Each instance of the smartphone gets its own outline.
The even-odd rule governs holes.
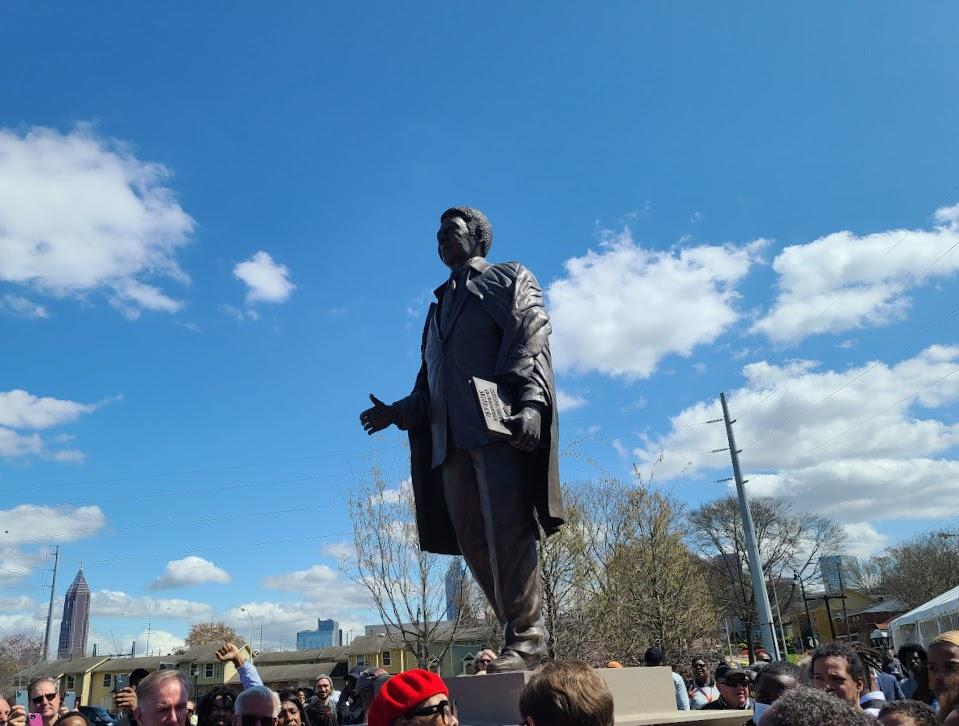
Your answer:
[[[29,713],[29,726],[44,726],[43,718],[42,714],[38,713]]]
[[[128,687],[129,685],[129,674],[117,674],[115,678],[115,684],[114,693]]]
[[[16,690],[15,704],[24,707],[24,709],[28,710],[28,692],[25,690],[20,690]]]
[[[66,707],[67,711],[74,711],[76,708],[77,694],[73,691],[67,691],[64,696],[63,705]]]

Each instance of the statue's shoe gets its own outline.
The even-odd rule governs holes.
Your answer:
[[[545,662],[546,658],[541,654],[522,654],[516,651],[509,649],[505,649],[502,653],[487,666],[487,673],[496,673],[522,671],[535,669]]]

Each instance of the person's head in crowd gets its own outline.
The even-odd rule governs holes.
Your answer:
[[[959,630],[944,632],[936,637],[929,646],[927,656],[927,665],[930,688],[939,700],[941,713],[947,714],[959,705]]]
[[[862,661],[857,652],[847,644],[836,641],[831,641],[822,644],[813,651],[810,667],[813,686],[829,693],[858,707],[861,696],[868,691],[868,677]]]
[[[757,722],[759,726],[868,726],[874,722],[856,705],[844,700],[837,698],[823,690],[800,686],[785,693],[770,706]]]
[[[606,667],[612,669],[623,669],[624,667],[620,661],[612,660],[607,663]]]
[[[299,701],[299,692],[290,690],[279,691],[280,709],[277,720],[278,726],[303,726],[307,723],[304,717],[303,705]]]
[[[329,675],[321,674],[316,678],[314,692],[318,699],[323,703],[327,703],[334,690],[332,680]]]
[[[755,661],[763,663],[767,663],[772,661],[772,658],[768,652],[763,648],[757,648],[755,651]]]
[[[767,664],[758,675],[755,688],[754,702],[755,720],[757,723],[763,712],[786,692],[799,687],[802,679],[802,672],[799,667],[787,661],[774,661]]]
[[[705,658],[701,657],[694,657],[691,661],[691,667],[694,683],[699,686],[704,686],[708,684],[710,680],[709,666]]]
[[[646,650],[643,661],[644,666],[653,667],[662,666],[664,663],[664,659],[662,651],[660,648],[653,646]]]
[[[278,695],[266,686],[258,685],[244,689],[237,697],[234,704],[233,726],[275,726],[280,709],[280,700]]]
[[[41,713],[45,726],[51,726],[58,719],[61,702],[57,681],[49,677],[39,677],[30,681],[28,687],[29,709],[30,713]]]
[[[524,726],[613,726],[613,698],[604,680],[588,665],[580,661],[554,661],[548,663],[534,673],[522,691],[519,703],[520,713]]]
[[[197,705],[198,726],[227,726],[232,723],[236,695],[231,689],[221,686],[212,689],[201,697]]]
[[[4,697],[0,696],[0,726],[6,726],[6,725],[10,719],[11,713],[11,707],[9,702]]]
[[[920,671],[926,671],[927,652],[923,647],[917,644],[905,644],[898,649],[898,658],[903,668],[915,675]]]
[[[746,708],[749,701],[751,679],[748,673],[741,669],[722,664],[716,670],[716,684],[723,702],[731,709],[739,709]]]
[[[308,697],[306,693],[306,689],[300,687],[297,691],[297,697],[301,704],[305,704],[309,697]]]
[[[134,689],[136,689],[140,682],[151,672],[143,668],[138,668],[131,671],[129,675],[129,685]]]
[[[938,722],[935,712],[927,705],[918,701],[907,700],[905,701],[897,701],[884,705],[879,711],[877,723],[881,726],[936,726]]]
[[[59,717],[54,723],[54,726],[91,726],[89,720],[81,713],[77,711],[72,711]]]
[[[139,726],[185,726],[187,718],[188,686],[182,674],[177,670],[168,669],[153,672],[141,680],[136,688],[137,704],[134,715]]]
[[[473,663],[474,673],[486,673],[489,664],[496,658],[496,654],[492,649],[484,648],[475,655]]]
[[[386,680],[367,711],[367,726],[458,726],[455,704],[450,701],[448,689],[442,679],[436,674],[423,669],[415,669],[401,673]]]
[[[362,705],[364,712],[368,710],[376,695],[376,691],[375,686],[377,678],[377,669],[372,667],[363,671],[358,677],[355,689],[356,696]]]

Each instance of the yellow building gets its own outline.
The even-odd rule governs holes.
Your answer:
[[[839,594],[830,596],[828,602],[828,609],[825,601],[821,596],[807,593],[809,612],[816,636],[821,643],[834,639],[833,632],[836,640],[846,640],[846,625],[843,612],[843,600]],[[851,615],[867,609],[879,602],[881,598],[867,595],[859,591],[851,589],[844,589],[841,594],[845,596],[845,606],[847,615]],[[859,636],[850,619],[851,641],[859,641]],[[830,615],[833,624],[830,628]]]
[[[141,657],[137,658],[121,657],[113,657],[100,663],[92,671],[90,699],[84,704],[103,707],[109,711],[113,711],[112,697],[116,682],[116,676],[122,674],[128,675],[133,671],[141,668],[151,672],[157,670],[163,662],[170,663],[174,656],[162,656],[160,657]]]
[[[356,637],[347,648],[350,670],[356,667],[381,667],[389,673],[394,674],[419,667],[415,656],[406,648],[398,635],[379,632]],[[448,649],[446,645],[451,635],[450,630],[441,627],[434,635],[435,643],[430,649],[432,655],[430,669],[445,677],[451,677],[471,673],[473,657],[477,651],[485,646],[485,638],[488,634],[487,628],[462,628],[457,630]],[[392,629],[382,628],[388,632]]]
[[[107,660],[107,656],[94,656],[41,662],[16,674],[13,678],[17,688],[26,687],[31,680],[38,677],[50,677],[56,679],[62,698],[68,691],[77,694],[77,705],[90,705],[91,689],[94,678],[92,671],[98,666]]]

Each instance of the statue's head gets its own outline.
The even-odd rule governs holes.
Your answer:
[[[437,236],[440,258],[451,268],[457,267],[470,258],[476,256],[486,257],[492,244],[492,227],[486,216],[478,210],[467,207],[453,207],[445,211],[441,216],[441,224]]]

